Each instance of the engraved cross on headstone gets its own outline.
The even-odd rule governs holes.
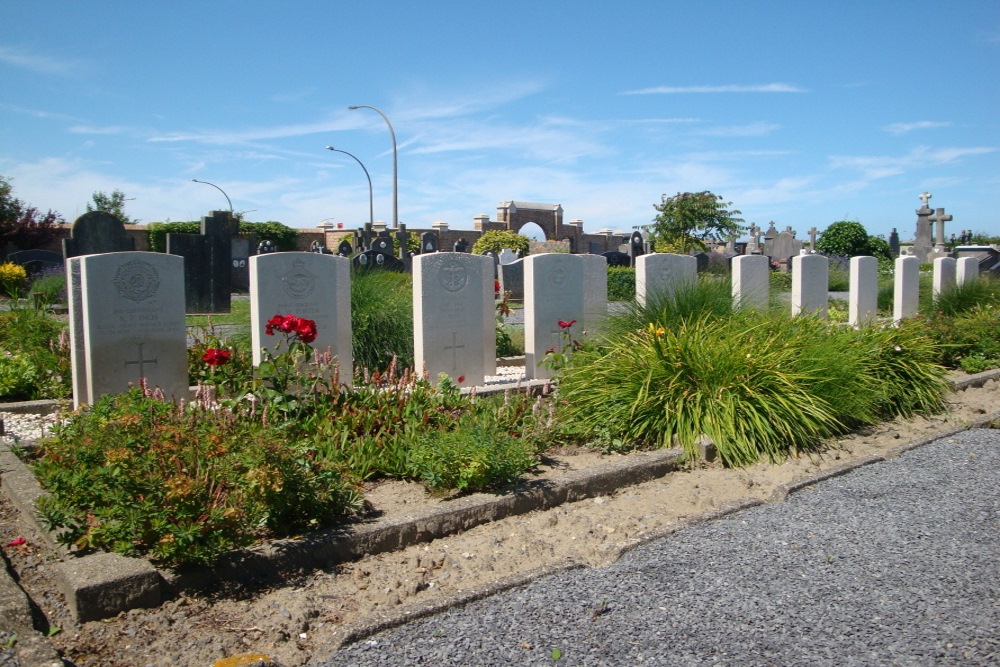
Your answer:
[[[138,360],[126,361],[124,365],[126,368],[137,364],[139,372],[139,379],[145,378],[146,376],[144,369],[144,364],[151,364],[156,365],[159,361],[156,359],[145,359],[143,353],[143,347],[144,343],[138,341],[136,344],[138,348]]]
[[[465,344],[459,345],[457,341],[457,332],[452,332],[452,345],[443,347],[445,351],[451,350],[453,359],[452,362],[452,371],[457,370],[457,353],[458,349],[465,349]]]
[[[929,221],[936,223],[936,246],[943,248],[945,241],[944,223],[953,220],[953,215],[945,215],[945,208],[937,208],[935,214],[928,217]]]

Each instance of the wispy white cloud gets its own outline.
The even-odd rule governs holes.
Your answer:
[[[694,94],[717,93],[804,93],[809,91],[801,87],[784,83],[771,83],[755,85],[709,85],[687,86],[657,86],[628,91],[621,93],[627,95],[668,94]]]
[[[782,126],[775,124],[760,121],[746,124],[723,126],[719,126],[698,131],[697,134],[705,136],[722,137],[747,137],[764,136],[778,130]]]
[[[967,157],[997,152],[997,147],[984,146],[963,148],[951,147],[932,149],[926,146],[918,146],[907,154],[899,156],[829,156],[830,167],[853,169],[860,171],[867,179],[879,179],[904,173],[910,169],[949,164]]]
[[[948,127],[953,124],[948,121],[926,121],[906,122],[893,123],[883,128],[886,131],[895,135],[901,135],[915,130]]]
[[[53,120],[57,120],[67,122],[81,122],[78,118],[65,114],[36,109],[29,108],[16,105],[6,104],[0,103],[0,110],[7,111],[19,114],[31,116],[42,119]]]
[[[68,128],[69,132],[74,134],[97,135],[118,135],[131,133],[136,130],[123,126],[107,126],[103,127],[84,125],[75,125]]]
[[[69,75],[79,69],[79,62],[72,60],[63,60],[44,55],[20,51],[10,47],[0,46],[0,62],[5,64],[43,74]]]

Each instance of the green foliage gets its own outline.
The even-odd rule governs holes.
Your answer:
[[[488,251],[499,253],[502,249],[507,248],[517,253],[522,257],[528,256],[530,240],[526,237],[508,230],[491,230],[483,233],[475,242],[472,247],[472,253],[479,254]]]
[[[635,269],[631,267],[619,267],[609,266],[607,271],[608,293],[608,301],[632,301],[635,297]]]
[[[129,224],[137,224],[141,221],[132,218],[127,215],[124,210],[125,203],[127,200],[125,193],[120,190],[116,189],[109,194],[102,191],[95,191],[92,195],[92,202],[88,202],[86,205],[87,212],[98,211],[104,211],[110,213],[119,219],[122,223]]]
[[[696,457],[695,442],[704,433],[714,441],[725,465],[747,465],[764,456],[775,461],[792,450],[814,446],[818,439],[894,416],[942,409],[943,368],[936,363],[938,348],[919,326],[851,329],[834,326],[816,318],[745,312],[721,317],[708,314],[655,317],[643,328],[609,327],[613,333],[596,349],[576,351],[560,379],[561,417],[570,423],[569,429],[597,440],[629,442],[649,446],[671,446],[675,441]]]
[[[771,271],[769,275],[769,284],[772,294],[776,292],[785,292],[790,291],[792,284],[792,273],[783,273],[779,271]]]
[[[934,299],[931,308],[939,315],[956,317],[977,307],[1000,306],[1000,280],[986,275],[945,290]]]
[[[297,247],[297,231],[279,222],[272,221],[259,223],[240,221],[240,234],[245,235],[255,234],[258,243],[267,240],[271,240],[280,251],[294,251]],[[150,250],[154,252],[166,252],[166,237],[168,233],[177,233],[196,234],[200,233],[201,225],[200,221],[189,221],[185,222],[152,222],[147,227],[149,238]]]
[[[249,545],[262,536],[283,536],[330,523],[360,506],[360,495],[344,483],[337,468],[288,438],[288,423],[233,418],[229,411],[193,406],[181,408],[136,389],[104,397],[97,404],[65,421],[45,444],[33,467],[41,483],[53,494],[37,503],[40,515],[50,528],[61,530],[60,541],[81,550],[104,549],[128,555],[146,555],[170,565],[208,564],[230,549]]]
[[[834,266],[829,269],[828,282],[828,289],[831,291],[839,291],[844,292],[849,291],[850,285],[850,277],[849,270],[843,269],[838,266]]]
[[[820,234],[816,244],[816,251],[828,255],[836,255],[849,257],[858,256],[873,256],[880,259],[891,259],[891,252],[887,242],[879,237],[869,236],[863,225],[856,221],[839,221],[833,223]]]
[[[729,209],[733,202],[724,202],[722,197],[707,191],[695,193],[678,193],[672,197],[662,195],[660,205],[653,205],[658,214],[646,228],[657,252],[674,252],[685,254],[691,250],[706,250],[705,240],[711,240],[718,242],[725,241],[728,237],[738,235],[741,231],[744,220],[738,217],[742,211]]]
[[[63,324],[48,316],[44,311],[32,309],[18,309],[0,313],[0,396],[0,400],[32,400],[44,398],[65,398],[71,394],[71,375],[68,331]]]
[[[351,282],[352,334],[354,361],[356,368],[372,371],[385,369],[395,359],[399,365],[410,368],[413,364],[413,328],[412,277],[407,274],[370,270],[354,271]]]
[[[961,368],[969,372],[979,372],[1000,366],[1000,304],[995,303],[965,310],[954,316],[943,314],[935,314],[926,320],[928,331],[940,345],[942,363],[951,368]]]
[[[34,278],[29,288],[28,292],[32,295],[37,295],[39,305],[49,305],[66,302],[66,277],[64,272],[60,271],[54,273],[44,273]]]

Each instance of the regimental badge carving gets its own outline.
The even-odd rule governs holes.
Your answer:
[[[465,267],[457,261],[452,260],[447,262],[441,267],[439,275],[439,281],[442,287],[449,292],[459,292],[468,284],[468,273]]]
[[[302,260],[297,260],[293,262],[291,270],[281,276],[281,284],[286,294],[292,298],[297,299],[304,299],[308,297],[313,293],[316,283],[316,276],[306,270]]]
[[[160,280],[157,272],[153,266],[147,262],[140,260],[132,260],[123,264],[117,269],[113,282],[121,298],[137,302],[143,301],[154,296],[160,287]]]
[[[567,274],[566,269],[561,266],[556,266],[550,274],[552,285],[561,286],[566,282]]]

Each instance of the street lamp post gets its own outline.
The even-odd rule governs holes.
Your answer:
[[[367,105],[358,105],[354,106],[348,106],[349,110],[353,110],[363,108],[370,109],[378,113],[384,120],[390,132],[393,144],[393,227],[398,229],[398,172],[397,149],[396,140],[393,128],[389,120],[383,112],[375,107]]]
[[[373,212],[373,194],[371,178],[368,171],[364,165],[355,155],[343,150],[334,148],[333,146],[326,146],[326,149],[330,151],[342,153],[351,157],[360,165],[364,172],[368,181],[369,189],[369,199],[370,217],[369,222],[374,223]]]
[[[215,188],[221,192],[226,198],[229,205],[231,216],[235,217],[235,216],[231,200],[225,192],[218,186],[213,183],[208,182],[192,178],[190,181],[198,183],[207,184]]]

